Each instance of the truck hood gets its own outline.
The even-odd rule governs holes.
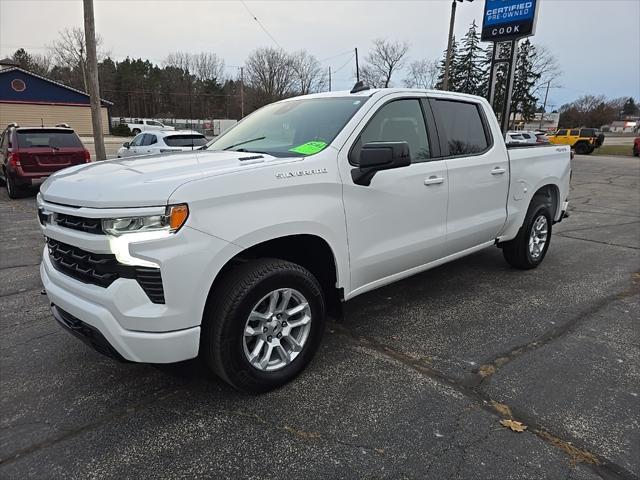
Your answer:
[[[102,161],[65,169],[51,176],[41,187],[40,191],[44,200],[67,205],[100,208],[134,207],[164,205],[172,193],[180,186],[190,181],[205,177],[219,175],[257,167],[265,163],[289,161],[293,158],[278,158],[264,154],[253,154],[248,152],[194,151]]]

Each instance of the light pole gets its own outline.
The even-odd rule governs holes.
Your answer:
[[[457,5],[457,2],[462,2],[465,0],[452,0],[449,30],[447,49],[445,63],[445,69],[443,77],[443,84],[442,86],[443,90],[448,90],[451,62],[453,42],[454,31],[455,17]],[[466,0],[471,2],[474,0]]]

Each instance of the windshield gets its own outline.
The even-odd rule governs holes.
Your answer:
[[[336,97],[334,98],[310,98],[290,101],[268,105],[252,114],[209,145],[206,149],[215,151],[226,150],[265,153],[278,157],[309,155],[317,153],[330,144],[344,126],[367,99],[362,97]]]
[[[202,146],[206,144],[206,138],[202,135],[174,135],[165,137],[164,140],[167,146],[176,147],[192,147],[190,146],[198,147]]]
[[[30,130],[22,129],[17,131],[17,138],[18,146],[22,148],[47,147],[60,148],[83,148],[82,143],[73,130],[41,129],[36,129]]]

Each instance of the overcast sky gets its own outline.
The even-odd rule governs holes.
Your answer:
[[[445,47],[449,20],[450,4],[449,0],[305,1],[246,1],[246,7],[238,0],[222,1],[200,0],[95,0],[96,27],[112,57],[119,60],[127,56],[146,58],[158,63],[171,51],[212,51],[225,59],[228,74],[234,76],[248,54],[257,47],[281,45],[286,50],[306,49],[334,70],[333,90],[352,86],[354,69],[350,51],[357,46],[363,58],[373,39],[379,37],[409,42],[411,58],[440,58]],[[630,96],[640,99],[640,0],[540,0],[537,30],[532,42],[547,46],[557,57],[562,67],[561,88],[551,89],[549,104],[553,109],[586,93],[603,94],[611,97]],[[83,25],[82,1],[78,0],[0,0],[0,56],[5,57],[21,46],[34,53],[44,53],[61,29]],[[455,35],[462,36],[473,19],[481,25],[483,0],[458,5]],[[263,31],[248,10],[255,15],[273,38]],[[399,76],[394,83],[399,86],[403,76]]]

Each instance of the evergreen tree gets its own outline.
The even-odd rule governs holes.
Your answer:
[[[536,47],[527,39],[519,45],[517,56],[514,83],[512,94],[511,111],[512,118],[519,112],[525,120],[529,120],[533,118],[535,113],[538,98],[533,94],[535,86],[540,78],[540,74],[535,72],[532,64],[536,54]]]
[[[458,45],[454,35],[452,43],[452,51],[450,63],[448,86],[448,91],[457,91],[460,83],[460,63],[458,59]],[[442,60],[440,61],[439,68],[439,72],[436,85],[436,89],[443,89],[443,85],[447,54],[447,50],[445,49]]]
[[[622,113],[624,115],[631,115],[629,116],[636,115],[638,112],[638,107],[632,97],[629,97],[626,101],[623,106]]]
[[[454,68],[452,69],[455,73],[455,91],[476,95],[483,95],[484,91],[484,79],[486,76],[484,70],[484,52],[480,45],[480,37],[474,20],[461,43],[460,51],[456,53],[456,60]]]
[[[488,99],[490,94],[489,87],[490,89],[490,80],[491,66],[493,55],[493,50],[494,46],[491,42],[482,52],[480,59],[480,66],[482,73],[480,85],[480,95]]]

